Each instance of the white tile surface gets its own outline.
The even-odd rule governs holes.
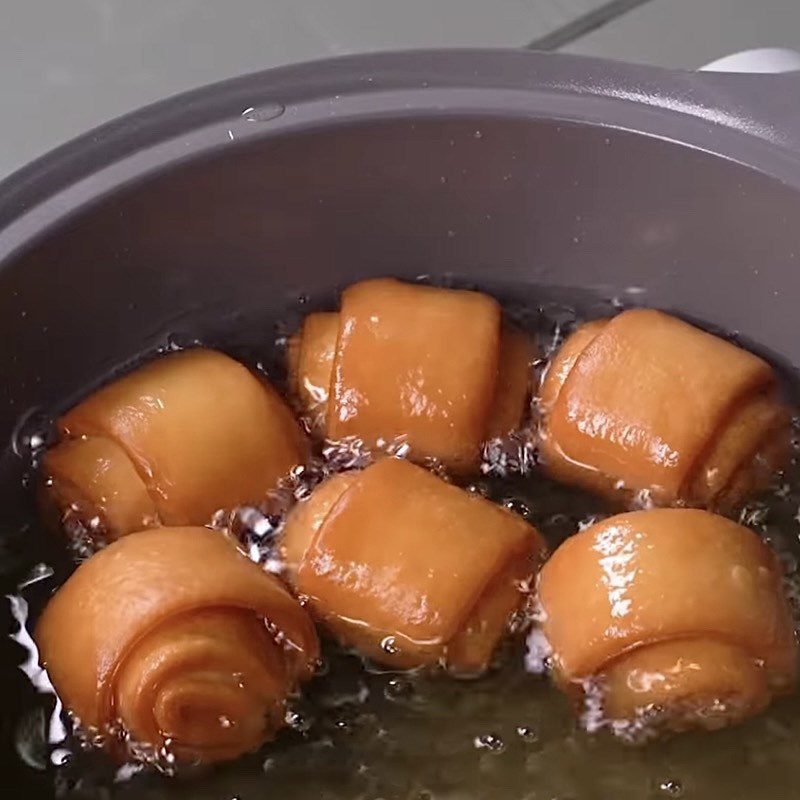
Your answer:
[[[772,46],[800,49],[800,0],[651,0],[634,10],[563,48],[564,52],[603,56],[664,66],[695,68],[724,55],[744,49]]]
[[[522,46],[601,4],[606,0],[24,0],[0,0],[0,93],[3,127],[0,139],[0,177],[48,149],[104,121],[170,94],[227,77],[290,62],[349,52],[391,48],[450,46]]]

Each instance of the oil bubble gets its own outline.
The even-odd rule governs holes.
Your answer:
[[[384,695],[386,699],[396,701],[409,699],[414,693],[414,687],[411,681],[403,677],[392,677],[387,683],[384,689]]]
[[[667,779],[667,780],[660,782],[659,789],[664,796],[672,798],[678,798],[683,797],[684,793],[683,787],[680,781],[673,779]]]
[[[535,729],[533,727],[526,725],[519,725],[516,729],[517,736],[525,742],[530,744],[538,742],[538,736]]]
[[[11,444],[13,453],[27,462],[34,465],[43,451],[51,442],[55,438],[54,435],[52,419],[39,406],[30,409],[20,417],[12,433]]]
[[[388,654],[393,655],[399,653],[399,648],[396,643],[395,637],[391,636],[387,636],[381,641],[380,646],[382,650]]]
[[[502,738],[495,733],[490,732],[476,736],[473,741],[474,748],[484,750],[498,754],[503,752],[505,748],[505,744]]]

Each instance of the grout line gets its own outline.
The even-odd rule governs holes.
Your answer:
[[[611,0],[603,5],[534,40],[525,46],[526,49],[549,51],[558,49],[588,33],[597,29],[651,0]]]

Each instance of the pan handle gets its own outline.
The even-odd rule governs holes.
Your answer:
[[[700,115],[712,121],[740,129],[778,145],[791,152],[796,158],[800,156],[800,52],[778,48],[760,48],[732,54],[709,63],[692,75],[693,88],[688,96],[699,101]]]
[[[765,74],[774,74],[800,71],[800,52],[784,48],[763,47],[738,52],[717,59],[701,67],[699,71],[714,72]]]

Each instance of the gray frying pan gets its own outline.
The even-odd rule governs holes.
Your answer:
[[[30,496],[22,481],[27,428],[65,405],[120,365],[163,344],[169,335],[227,342],[242,348],[272,340],[276,320],[291,324],[301,296],[311,305],[329,302],[339,287],[365,276],[452,276],[514,300],[592,305],[597,297],[660,307],[714,328],[730,331],[792,373],[800,363],[800,75],[743,75],[675,72],[605,61],[513,51],[462,50],[409,52],[350,57],[283,68],[236,79],[166,100],[94,130],[0,182],[0,436],[8,445],[0,458],[0,578],[7,593],[38,560],[58,560],[57,547],[32,531]],[[0,653],[3,783],[19,787],[17,797],[53,796],[53,775],[29,768],[17,757],[12,740],[33,693],[16,667],[21,650],[5,642]],[[141,790],[118,789],[122,796],[179,796],[178,785],[149,784]],[[236,795],[233,778],[208,797]],[[246,786],[265,797],[265,785],[254,781]]]

